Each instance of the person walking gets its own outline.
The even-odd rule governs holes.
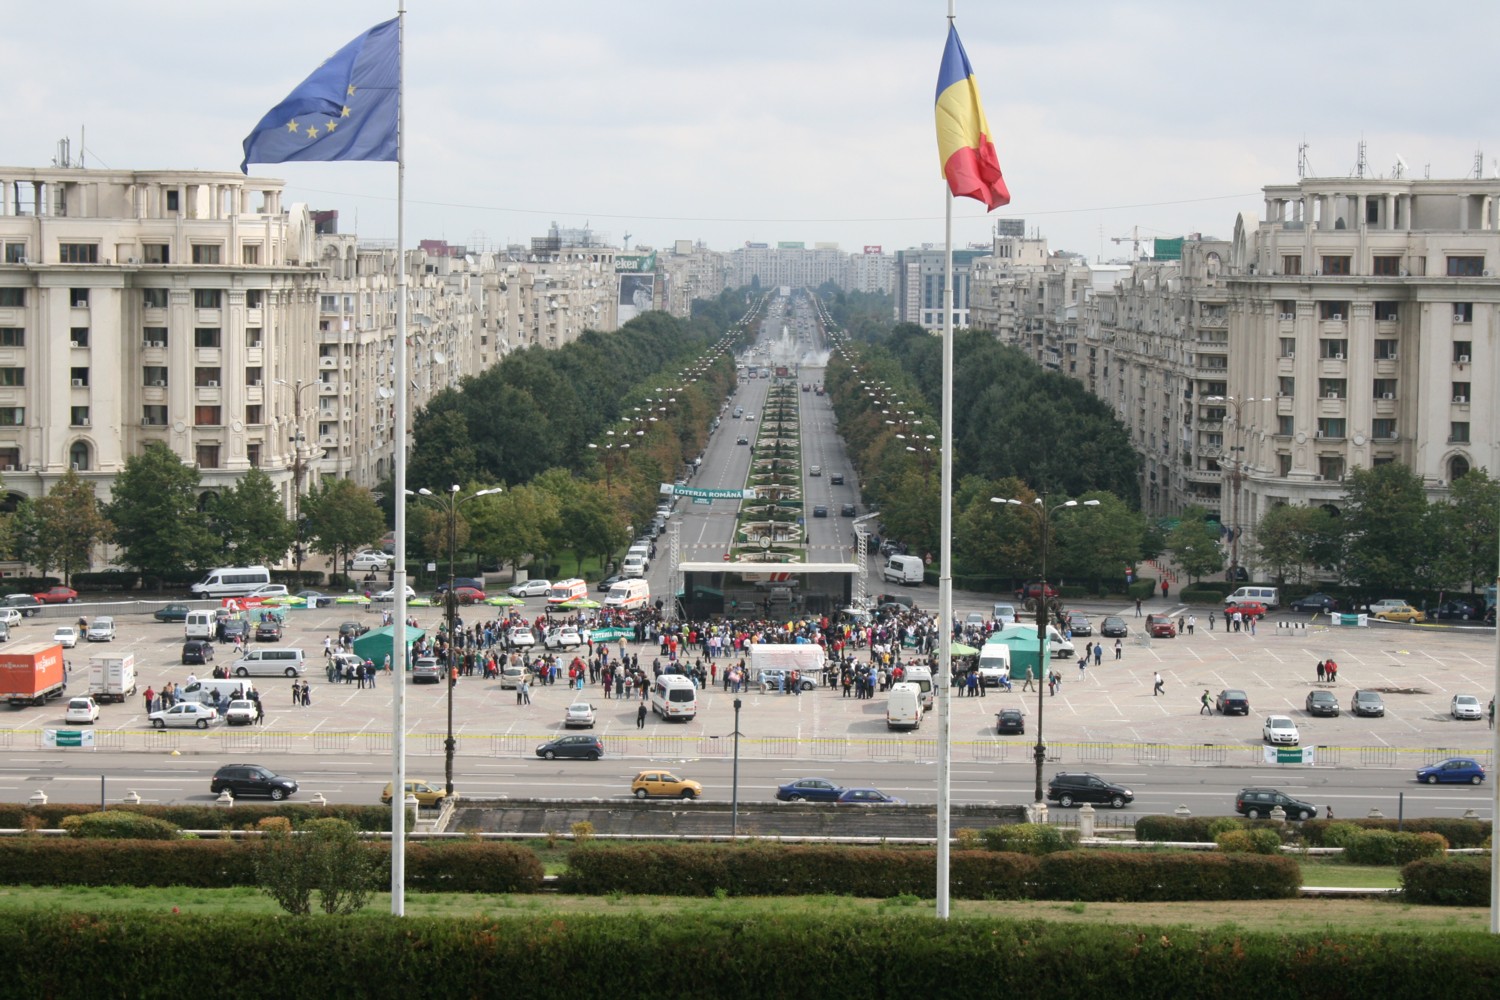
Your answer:
[[[310,707],[311,702],[310,695],[310,682],[304,682],[301,691],[301,703],[302,707]]]
[[[1200,714],[1208,714],[1211,716],[1213,712],[1208,688],[1204,689],[1200,698]]]
[[[1326,668],[1324,660],[1319,660],[1316,665],[1316,670],[1317,680],[1321,682],[1325,681],[1326,675]]]
[[[301,685],[300,681],[294,680],[291,692],[291,699],[293,707],[297,707],[301,705]]]
[[[1160,588],[1161,594],[1164,601],[1168,598],[1169,592],[1169,586],[1168,581],[1164,579],[1161,583]]]
[[[1493,696],[1488,703],[1488,725],[1490,729],[1494,729],[1495,711],[1495,699]]]
[[[145,709],[148,716],[154,709],[153,705],[156,695],[153,689],[149,685],[144,692]]]
[[[1158,670],[1154,674],[1153,697],[1164,694],[1164,681]]]
[[[1114,659],[1117,661],[1121,660],[1123,652],[1122,639],[1116,638],[1114,646]]]
[[[1088,653],[1080,657],[1077,664],[1079,672],[1079,677],[1080,681],[1084,680],[1086,675],[1086,669],[1089,659]]]
[[[1033,690],[1032,684],[1033,682],[1033,673],[1030,669],[1026,669],[1024,677],[1022,692]]]
[[[1215,619],[1215,613],[1211,610],[1208,617],[1208,621],[1210,632],[1214,631]]]
[[[1143,616],[1142,607],[1142,599],[1138,596],[1135,600],[1135,617],[1139,618]]]
[[[1196,621],[1196,615],[1190,614],[1187,618],[1187,631],[1189,635],[1193,635],[1195,633]]]
[[[1103,648],[1102,642],[1094,644],[1093,655],[1094,665],[1099,666],[1102,664]]]
[[[638,708],[636,722],[638,729],[644,729],[647,713],[647,707],[643,701]]]

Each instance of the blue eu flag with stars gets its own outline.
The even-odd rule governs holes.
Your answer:
[[[395,161],[398,157],[399,57],[400,19],[390,19],[365,32],[331,56],[264,117],[244,141],[242,171],[248,173],[248,164],[332,160]]]

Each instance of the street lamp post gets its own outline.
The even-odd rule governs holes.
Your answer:
[[[1037,739],[1034,749],[1035,776],[1034,789],[1034,810],[1039,816],[1045,808],[1043,790],[1043,778],[1046,750],[1043,734],[1044,697],[1040,674],[1044,666],[1050,666],[1047,656],[1047,624],[1050,607],[1047,597],[1047,561],[1051,516],[1061,510],[1083,506],[1099,507],[1099,500],[1069,500],[1047,508],[1044,493],[1028,505],[1017,499],[992,497],[991,502],[1029,510],[1036,514],[1041,532],[1041,566],[1039,599],[1037,609],[1038,658],[1037,717],[1036,721]]]
[[[738,831],[738,782],[740,737],[739,722],[742,700],[737,697],[733,702],[735,717],[733,737],[734,741],[732,779],[732,839],[737,841]]]
[[[1229,449],[1233,457],[1233,467],[1230,471],[1231,493],[1230,557],[1229,580],[1237,580],[1239,571],[1238,549],[1241,531],[1240,522],[1240,501],[1241,487],[1244,477],[1244,465],[1243,454],[1245,447],[1241,442],[1243,438],[1242,410],[1245,404],[1267,400],[1253,397],[1239,398],[1232,396],[1207,396],[1206,401],[1224,403],[1233,408],[1234,414],[1236,444]]]
[[[277,384],[294,388],[294,428],[290,439],[293,449],[293,519],[296,532],[294,551],[296,582],[298,589],[302,587],[301,567],[304,553],[302,521],[300,515],[300,498],[304,466],[303,442],[305,438],[302,421],[302,390],[316,387],[316,382],[305,383],[300,378],[291,383],[284,379],[276,379]]]
[[[447,673],[447,730],[444,744],[445,756],[445,793],[451,797],[454,793],[453,770],[456,747],[453,718],[457,663],[456,622],[457,599],[455,584],[456,530],[458,508],[463,504],[478,498],[503,492],[499,487],[480,490],[467,497],[459,498],[460,486],[454,483],[445,494],[438,494],[424,487],[417,490],[416,494],[431,500],[446,512],[448,519],[448,546],[449,564],[448,585],[444,602],[448,644]]]

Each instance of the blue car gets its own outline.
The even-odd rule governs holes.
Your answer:
[[[1485,780],[1485,770],[1475,759],[1456,757],[1445,760],[1417,771],[1417,780],[1422,783],[1432,784],[1443,783],[1466,783],[1478,785]]]
[[[776,798],[780,801],[836,802],[844,792],[844,788],[826,779],[818,778],[803,778],[778,787]]]
[[[851,788],[843,791],[837,799],[838,804],[845,805],[906,805],[905,800],[887,795],[879,790],[871,788]]]

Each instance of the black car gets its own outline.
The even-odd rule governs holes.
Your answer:
[[[1289,606],[1291,611],[1304,612],[1331,612],[1337,610],[1338,602],[1335,598],[1323,593],[1314,593],[1300,598],[1292,602]]]
[[[234,798],[250,795],[266,796],[277,801],[287,798],[298,790],[298,783],[294,780],[277,774],[259,765],[251,764],[234,764],[220,767],[211,780],[211,794],[218,795],[227,789]]]
[[[739,436],[736,443],[741,446],[748,445],[748,438],[744,436]]]
[[[33,594],[11,594],[3,598],[3,606],[18,609],[24,617],[31,617],[40,613],[44,606]]]
[[[356,621],[347,621],[339,624],[338,634],[340,638],[357,638],[363,635],[369,631],[369,626],[363,623]]]
[[[201,639],[192,639],[185,642],[182,648],[181,663],[186,664],[205,664],[212,661],[214,657],[214,648],[211,642]]]
[[[295,596],[303,598],[307,606],[318,608],[332,606],[334,602],[334,597],[318,591],[305,589],[297,592]]]
[[[159,609],[153,613],[153,618],[160,622],[173,622],[180,623],[185,622],[189,609],[186,604],[170,604]]]
[[[830,477],[830,481],[832,485],[844,485],[845,481],[844,474],[840,473],[832,473]]]
[[[1007,708],[997,712],[996,734],[1025,734],[1024,716],[1020,709],[1012,708]]]
[[[1052,777],[1045,797],[1066,808],[1075,804],[1090,803],[1107,804],[1119,810],[1134,799],[1133,791],[1123,786],[1111,783],[1089,772],[1072,773],[1061,772]]]
[[[1371,690],[1356,690],[1351,701],[1350,710],[1356,716],[1362,716],[1383,717],[1385,712],[1383,700],[1378,692]]]
[[[1235,808],[1236,812],[1251,819],[1269,818],[1273,808],[1280,806],[1284,811],[1288,819],[1305,820],[1312,818],[1317,812],[1317,805],[1292,798],[1277,790],[1268,788],[1244,788],[1236,795]]]
[[[845,517],[853,517],[857,515],[857,508],[855,504],[851,503],[847,503],[840,506],[840,516]]]
[[[1215,707],[1218,712],[1225,715],[1237,714],[1249,716],[1250,706],[1247,695],[1243,690],[1233,689],[1224,689],[1216,696]]]
[[[246,619],[232,618],[223,623],[224,636],[227,641],[232,641],[237,637],[243,641],[248,641],[251,630],[250,624]]]
[[[1124,619],[1119,616],[1111,615],[1103,619],[1100,625],[1100,632],[1102,638],[1122,638],[1128,636],[1128,627]]]
[[[1469,602],[1460,600],[1447,600],[1438,605],[1436,609],[1428,612],[1428,619],[1433,620],[1455,620],[1468,621],[1478,619],[1482,616],[1478,608]]]
[[[1325,690],[1313,690],[1307,696],[1305,705],[1308,715],[1339,717],[1340,713],[1340,706],[1332,692]]]
[[[254,632],[255,641],[280,641],[283,635],[283,631],[280,623],[274,620],[267,620],[256,624]]]
[[[816,505],[813,510],[813,518],[826,518],[828,515],[828,509],[826,505]]]
[[[1069,612],[1066,617],[1068,626],[1072,636],[1093,636],[1093,627],[1086,615],[1078,612]]]
[[[604,748],[601,738],[591,735],[566,735],[551,740],[538,746],[535,751],[537,756],[548,760],[563,758],[598,760],[603,756]]]
[[[621,575],[617,573],[604,578],[596,585],[596,590],[602,592],[607,592],[617,583],[624,579]]]

